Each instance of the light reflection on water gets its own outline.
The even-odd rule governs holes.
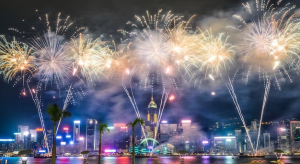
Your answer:
[[[256,160],[254,159],[244,159],[237,157],[232,158],[232,156],[184,156],[182,157],[171,157],[149,158],[136,158],[136,164],[180,164],[181,160],[181,158],[185,158],[184,159],[185,164],[239,164],[248,162],[249,164],[252,160]],[[129,157],[102,157],[102,164],[130,164],[131,162],[131,158]],[[79,157],[61,157],[57,158],[57,164],[83,164],[83,158]],[[51,163],[51,159],[39,159],[29,158],[28,164],[49,164]],[[5,159],[9,160],[7,164],[21,164],[21,159],[17,157],[9,157],[7,158],[3,158],[3,164]],[[294,163],[292,164],[300,163],[300,157],[296,158],[288,157],[283,157],[283,162],[286,163]],[[97,164],[97,157],[90,157],[88,160],[88,164]],[[255,159],[258,160],[263,160],[268,162],[276,160],[274,157],[268,157],[264,159]]]

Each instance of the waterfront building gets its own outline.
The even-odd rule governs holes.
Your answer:
[[[156,127],[158,119],[157,121],[157,106],[153,99],[153,95],[151,98],[150,104],[149,102],[147,113],[148,111],[147,116],[147,118],[145,122],[144,130],[146,134],[147,138],[153,138],[157,137],[154,135],[157,135],[157,131]]]
[[[86,124],[86,140],[85,149],[89,151],[97,150],[97,132],[98,124],[97,120],[93,119],[87,119]]]
[[[0,139],[0,151],[5,152],[10,152],[14,151],[15,139]]]
[[[73,130],[73,142],[76,144],[80,142],[80,120],[76,120],[74,121]]]
[[[277,131],[277,137],[278,145],[278,149],[283,150],[285,152],[289,152],[290,150],[290,143],[289,138],[290,140],[288,129],[284,128],[278,128]]]
[[[29,132],[31,135],[31,140],[32,142],[36,142],[37,133],[36,129],[30,129]]]
[[[290,135],[291,147],[291,151],[294,152],[299,152],[300,146],[300,121],[290,121]]]
[[[24,142],[24,135],[28,135],[29,133],[29,126],[18,125],[18,133],[21,133],[21,138]]]
[[[265,151],[269,153],[271,152],[270,137],[270,133],[263,133],[263,146]]]
[[[243,145],[242,133],[241,129],[237,128],[239,129],[235,129],[235,133],[237,148],[238,152],[244,152]]]
[[[24,149],[31,149],[31,134],[26,134],[28,135],[24,135]]]
[[[37,145],[41,147],[43,147],[43,142],[44,138],[43,129],[41,128],[36,128],[36,137]]]
[[[218,137],[214,137],[214,139],[213,152],[220,155],[231,154],[236,154],[237,152],[236,137],[234,136],[216,136]]]

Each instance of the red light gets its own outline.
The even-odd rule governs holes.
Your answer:
[[[123,123],[114,123],[114,127],[124,127],[127,126]]]
[[[172,95],[173,96],[170,96],[169,100],[172,101],[176,98]]]
[[[63,128],[64,131],[68,131],[70,129],[66,127]]]
[[[39,132],[43,131],[43,129],[41,128],[36,128],[36,131]]]

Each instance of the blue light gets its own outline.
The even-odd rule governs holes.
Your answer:
[[[70,144],[74,144],[74,142],[72,141],[70,141]]]
[[[66,135],[66,138],[71,138],[71,135]]]
[[[56,136],[56,139],[62,139],[62,137],[60,136]]]
[[[46,150],[40,150],[37,152],[42,153],[46,153]]]

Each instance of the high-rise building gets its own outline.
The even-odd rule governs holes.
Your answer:
[[[300,121],[290,121],[290,133],[291,149],[293,152],[297,150],[299,151],[300,147]]]
[[[233,154],[237,153],[236,138],[235,136],[220,136],[218,137],[214,137],[214,149],[213,147],[214,152],[221,155],[233,153]]]
[[[36,142],[37,133],[36,129],[30,129],[29,133],[31,134],[31,140],[32,142]]]
[[[264,148],[266,152],[271,152],[270,137],[270,133],[263,133],[263,142]]]
[[[80,141],[80,121],[79,120],[75,120],[74,122],[73,131],[73,142],[75,143],[79,143]]]
[[[86,142],[85,147],[86,145],[85,149],[89,151],[93,150],[97,150],[97,142],[96,144],[97,138],[97,127],[98,125],[97,120],[93,119],[87,119],[86,124]]]
[[[24,135],[28,135],[29,133],[29,126],[18,125],[18,133],[21,133],[21,138],[23,141],[24,143]]]
[[[114,145],[118,152],[127,152],[129,148],[130,145],[128,127],[123,123],[115,123],[114,126],[114,130],[113,128],[114,134]]]
[[[160,128],[159,126],[160,130],[160,141],[168,141],[174,134],[175,133],[177,132],[177,126],[179,125],[175,124],[170,124],[166,122],[168,121],[161,121]]]
[[[244,152],[245,150],[243,148],[243,144],[242,133],[241,129],[235,129],[235,134],[236,140],[237,148],[239,152]]]
[[[150,138],[154,138],[157,133],[156,124],[157,126],[157,106],[153,99],[153,97],[151,97],[151,100],[148,106],[148,109],[147,120],[145,124],[145,128],[144,129],[147,137]]]
[[[24,149],[31,149],[31,134],[26,134],[28,135],[24,135]]]
[[[250,131],[253,132],[258,132],[259,125],[259,121],[257,119],[253,119],[255,120],[251,121]]]
[[[291,151],[290,150],[290,143],[289,138],[290,140],[288,129],[284,128],[278,128],[277,131],[278,148],[279,149],[284,151],[285,152]]]
[[[15,143],[17,144],[22,140],[21,137],[21,133],[14,133],[15,137]]]
[[[37,144],[41,146],[42,148],[43,146],[43,138],[44,140],[43,129],[41,128],[37,128],[36,131],[36,140]]]

